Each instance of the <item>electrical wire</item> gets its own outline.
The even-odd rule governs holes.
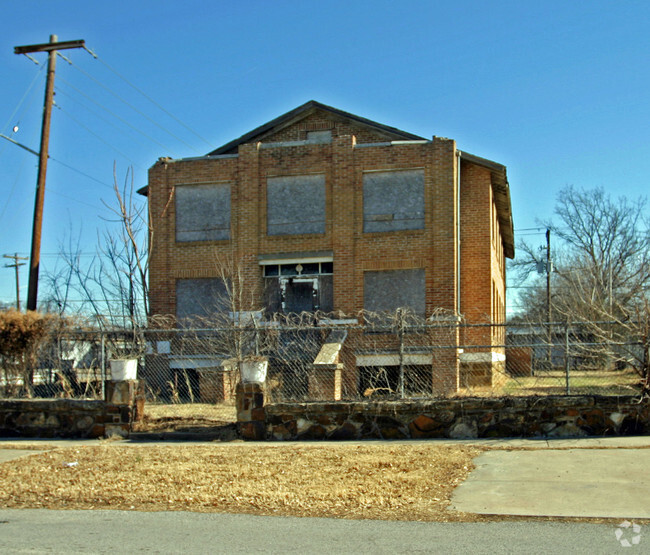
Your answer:
[[[43,65],[36,73],[32,81],[28,87],[12,113],[5,124],[3,128],[3,133],[5,133],[8,127],[14,119],[19,110],[27,97],[33,88],[39,78],[43,72],[45,66]]]
[[[49,194],[53,194],[61,197],[92,208],[99,210],[103,210],[103,208],[90,204],[71,196],[61,193],[50,187],[48,191]]]
[[[91,52],[96,59],[112,72],[144,97],[150,102],[183,127],[189,131],[198,138],[205,142],[212,150],[214,147],[211,143],[171,113],[136,86],[110,66],[95,54]]]
[[[0,222],[4,216],[7,209],[12,198],[24,168],[27,158],[23,157],[19,167],[15,178],[11,188],[8,195],[6,196],[4,205],[2,210],[0,213]]]
[[[0,214],[0,219],[4,217],[11,200],[15,192],[28,159],[28,157],[24,156],[25,153],[23,152],[23,157],[20,162],[14,181],[9,192],[5,197],[4,205]],[[39,131],[35,130],[32,139],[33,141],[36,137],[38,132]],[[22,211],[22,205],[21,208]]]
[[[55,107],[58,109],[78,125],[84,129],[103,143],[111,148],[116,152],[122,156],[132,164],[130,165],[137,167],[142,170],[139,166],[137,166],[133,160],[128,157],[129,156],[118,149],[118,148],[111,144],[98,134],[93,131],[88,127],[73,116],[57,103],[54,103]],[[64,93],[62,93],[66,96],[70,97]]]
[[[95,182],[112,190],[115,188],[111,185],[96,178],[84,172],[73,167],[66,163],[54,158],[49,157],[49,159],[91,180]]]
[[[117,119],[130,128],[146,138],[153,143],[170,152],[174,150],[158,141],[124,119],[104,106],[88,95],[59,76],[58,81],[62,82],[89,100],[94,104],[108,113],[112,116]]]
[[[97,79],[73,63],[69,62],[71,66],[91,80],[129,107],[148,121],[186,146],[198,154],[202,155],[203,153],[163,126],[154,119],[150,117],[102,83]]]

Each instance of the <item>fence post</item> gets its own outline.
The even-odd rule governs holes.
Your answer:
[[[564,354],[565,376],[565,384],[566,394],[570,396],[570,367],[569,344],[569,325],[568,320],[565,324],[565,345]]]
[[[405,390],[404,383],[405,379],[404,370],[404,335],[405,319],[401,308],[397,308],[397,318],[399,349],[399,374],[398,389],[400,398],[404,398],[405,394]]]
[[[105,343],[105,336],[104,331],[100,332],[101,344],[101,398],[106,400],[106,394],[105,383],[107,378],[106,371]]]

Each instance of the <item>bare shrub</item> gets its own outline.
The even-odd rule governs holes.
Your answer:
[[[52,314],[45,314],[34,311],[28,311],[24,313],[13,310],[8,310],[0,313],[0,359],[3,381],[6,385],[9,392],[18,393],[21,387],[25,396],[33,397],[34,371],[37,364],[39,351],[47,342],[51,340],[56,332],[67,326],[67,321]]]

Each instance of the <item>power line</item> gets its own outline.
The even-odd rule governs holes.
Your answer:
[[[55,103],[55,107],[58,109],[78,125],[84,129],[89,133],[121,155],[133,165],[136,163],[125,154],[116,147],[108,142],[99,135],[86,126],[65,110],[57,103]]]
[[[204,142],[211,148],[213,148],[212,144],[183,122],[150,97],[135,85],[129,81],[95,54],[91,52],[96,59],[126,83],[142,95],[148,100],[171,118]]]
[[[151,123],[183,144],[198,154],[202,154],[203,153],[161,125],[155,120],[147,115],[113,91],[94,77],[72,62],[67,62],[84,75],[122,102]]]
[[[57,159],[50,157],[51,160],[83,176],[96,182],[101,185],[110,188],[112,191],[113,186],[105,182],[103,182],[92,176],[82,171],[77,169],[72,166]]]
[[[107,183],[103,182],[92,176],[70,165],[48,155],[47,158],[64,166],[71,170],[76,172],[98,183],[113,190],[113,186]],[[19,147],[37,156],[41,155],[32,149],[12,139],[12,138],[0,133],[0,137],[5,139]],[[8,197],[2,212],[4,215],[9,198],[13,193],[16,181],[14,182],[14,186]],[[59,109],[63,110],[58,105],[54,105]],[[69,117],[74,120],[72,116]]]
[[[62,78],[59,78],[59,81],[64,82],[68,86],[73,89],[96,105],[127,126],[149,140],[153,143],[170,152],[173,152],[173,149],[161,143],[124,119],[101,104],[85,93],[69,83]]]
[[[23,156],[21,160],[19,168],[9,193],[6,197],[4,206],[0,214],[0,219],[2,219],[9,205],[11,198],[12,198],[19,180],[20,180],[21,175],[25,165],[26,158]]]
[[[45,66],[44,64],[36,73],[32,81],[28,87],[12,113],[9,117],[6,123],[3,128],[4,132],[14,119],[14,118],[20,109],[26,98],[29,94],[33,88],[41,74],[44,70]]]
[[[57,190],[51,190],[52,194],[59,196],[83,205],[99,210],[103,210],[102,208],[85,202],[78,199],[56,191]]]

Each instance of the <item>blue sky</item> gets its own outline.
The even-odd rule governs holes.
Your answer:
[[[200,155],[311,99],[426,137],[435,135],[454,138],[460,149],[507,165],[516,231],[536,227],[536,219],[550,218],[556,194],[563,186],[598,187],[633,199],[646,193],[650,166],[650,104],[647,99],[650,88],[650,6],[647,2],[413,1],[215,1],[47,1],[13,2],[3,1],[0,28],[0,132],[38,151],[46,55],[34,54],[41,66],[13,53],[13,46],[48,42],[51,33],[61,40],[84,39],[99,59],[80,49],[62,52],[74,65],[57,60],[57,106],[53,115],[43,231],[43,271],[54,269],[58,253],[70,236],[80,236],[83,252],[94,253],[97,235],[109,214],[101,200],[111,201],[114,163],[120,184],[132,166],[137,187],[146,184],[146,171],[160,156],[183,157]],[[0,138],[0,254],[29,254],[37,158]],[[0,267],[0,301],[14,302],[14,270]],[[26,299],[27,272],[23,266],[21,297]],[[517,307],[514,287],[508,298],[509,310]],[[526,237],[542,245],[544,235]]]

